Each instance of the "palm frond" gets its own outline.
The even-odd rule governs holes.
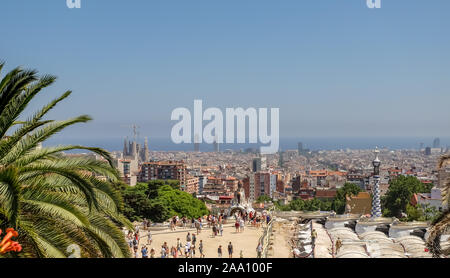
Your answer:
[[[45,88],[54,83],[56,77],[47,74],[39,78],[35,70],[24,70],[18,67],[6,74],[0,81],[0,227],[15,227],[19,232],[19,238],[24,250],[17,255],[21,257],[63,258],[69,256],[67,247],[73,244],[79,245],[84,256],[91,257],[130,257],[130,251],[120,228],[124,226],[133,229],[132,225],[120,212],[123,208],[123,199],[112,183],[118,181],[118,172],[115,168],[110,154],[103,149],[80,146],[60,146],[48,148],[37,148],[38,145],[63,129],[74,124],[87,122],[92,119],[85,115],[63,121],[43,120],[44,116],[55,106],[70,95],[71,91],[66,92],[43,107],[26,120],[18,120],[30,102],[35,97]],[[77,149],[88,150],[101,157],[101,161],[94,158],[65,156],[63,152]],[[0,61],[0,73],[5,63]]]
[[[21,192],[20,186],[17,180],[17,170],[13,168],[8,168],[1,171],[0,180],[0,205],[5,213],[5,216],[15,227],[18,213],[20,190]]]
[[[0,160],[1,163],[5,164],[9,164],[36,147],[37,145],[63,129],[74,124],[86,122],[91,120],[90,116],[85,115],[70,119],[65,121],[53,122],[46,125],[40,129],[23,138],[9,151],[7,155]]]

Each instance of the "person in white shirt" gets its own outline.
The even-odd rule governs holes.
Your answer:
[[[188,258],[191,252],[191,242],[186,242],[185,249],[185,257]]]

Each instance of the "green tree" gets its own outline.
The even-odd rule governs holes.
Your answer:
[[[305,201],[299,198],[300,199],[296,199],[290,202],[289,206],[290,208],[290,210],[298,211],[302,211],[305,210]]]
[[[140,183],[135,186],[127,186],[122,192],[125,203],[125,208],[124,213],[131,221],[138,221],[144,218],[150,219],[155,222],[163,222],[176,215],[197,218],[209,213],[204,202],[199,200],[190,194],[179,190],[179,181],[170,181],[154,180],[146,184]]]
[[[407,220],[410,221],[418,221],[425,220],[423,212],[419,207],[411,205],[412,204],[407,204],[406,207]]]
[[[272,202],[273,202],[272,198],[268,197],[270,196],[264,195],[262,195],[258,197],[256,201],[256,203]]]
[[[392,217],[400,217],[402,212],[407,212],[407,206],[410,202],[413,194],[418,193],[426,193],[430,192],[429,185],[425,185],[419,180],[415,177],[410,177],[400,176],[390,181],[389,188],[386,194],[382,199],[382,206],[385,210],[384,209],[385,216]],[[410,207],[410,212],[414,212],[413,211]]]
[[[132,221],[139,221],[146,216],[151,215],[152,208],[152,204],[149,198],[149,192],[147,184],[138,184],[135,186],[127,186],[123,189],[122,193],[123,199],[125,203],[124,210],[123,212],[126,217]],[[156,192],[154,197],[157,197],[157,192]]]
[[[35,257],[68,257],[67,246],[74,244],[80,245],[82,257],[130,257],[130,252],[119,226],[131,227],[131,223],[118,212],[122,207],[122,198],[112,184],[118,180],[118,175],[112,164],[111,156],[103,149],[77,146],[38,147],[42,142],[69,126],[91,120],[87,115],[63,121],[44,120],[47,113],[60,102],[68,97],[72,92],[68,91],[39,110],[27,119],[19,121],[26,107],[43,89],[53,84],[56,78],[50,75],[38,76],[36,71],[16,68],[4,76],[0,84],[0,229],[15,228],[19,233],[18,241],[23,245],[23,251],[18,254],[9,254],[6,256]],[[71,157],[63,155],[62,152],[77,149],[88,150],[104,158],[102,161],[87,157]],[[0,62],[0,72],[4,65]]]
[[[343,187],[342,187],[337,190],[336,197],[333,201],[331,205],[332,210],[334,210],[337,214],[341,214],[345,213],[346,200],[346,196],[355,196],[360,192],[363,190],[358,186],[352,183],[345,183]]]

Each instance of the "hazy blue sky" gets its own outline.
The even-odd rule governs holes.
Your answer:
[[[6,61],[8,70],[17,65],[36,68],[42,73],[57,74],[59,81],[33,104],[32,110],[69,88],[74,91],[73,96],[50,115],[54,118],[61,119],[80,114],[89,114],[96,119],[92,123],[68,130],[65,135],[100,137],[130,135],[130,130],[120,126],[137,122],[141,127],[141,135],[153,137],[169,137],[172,124],[170,114],[175,107],[192,107],[194,99],[203,99],[205,107],[280,107],[281,136],[360,136],[450,136],[450,0],[382,0],[382,9],[367,9],[365,0],[92,0],[82,0],[82,9],[68,9],[64,0],[0,0],[0,59]]]

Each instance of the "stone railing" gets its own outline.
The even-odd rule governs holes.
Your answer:
[[[270,237],[272,233],[273,226],[274,220],[274,216],[275,206],[272,206],[268,211],[268,215],[270,216],[270,220],[266,227],[264,229],[263,235],[261,236],[260,241],[261,242],[263,247],[262,256],[263,258],[267,258],[268,250],[269,252],[270,242]]]

